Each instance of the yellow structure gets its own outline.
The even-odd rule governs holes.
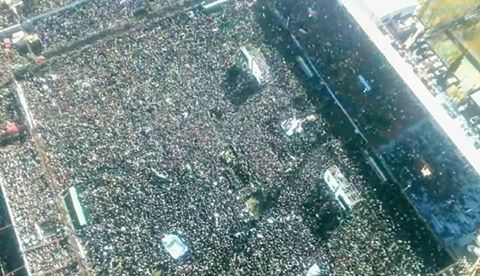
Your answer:
[[[431,46],[435,52],[443,61],[447,67],[449,72],[454,74],[459,81],[458,85],[450,88],[448,92],[454,102],[459,104],[463,102],[472,94],[480,90],[480,0],[419,0],[420,4],[416,13],[418,19],[425,27],[424,37]]]
[[[419,0],[420,5],[417,14],[418,17],[428,30],[434,30],[443,26],[448,26],[466,18],[464,17],[474,16],[480,6],[480,1],[476,0],[460,0],[462,1],[454,0]]]

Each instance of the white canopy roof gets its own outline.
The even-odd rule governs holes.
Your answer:
[[[23,1],[21,0],[0,0],[0,3],[3,2],[8,5],[13,5],[11,6],[22,4]]]
[[[77,191],[75,187],[71,187],[68,189],[68,193],[70,194],[74,212],[80,226],[85,226],[87,223],[86,217],[85,215],[82,207],[79,200]]]
[[[473,101],[480,107],[480,91],[478,92],[477,92],[473,94],[470,96]]]
[[[166,234],[162,239],[162,244],[167,252],[173,257],[171,258],[177,259],[183,256],[188,250],[187,246],[185,244],[177,235],[171,234]]]
[[[397,13],[406,10],[410,9],[414,10],[418,4],[416,0],[393,0],[395,1],[387,0],[361,0],[364,6],[370,10],[374,17],[374,18],[381,19],[389,15]]]
[[[320,268],[317,264],[315,264],[311,266],[307,272],[306,276],[318,276],[322,274],[322,270]]]

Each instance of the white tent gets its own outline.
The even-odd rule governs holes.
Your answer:
[[[311,266],[307,272],[306,276],[317,276],[322,275],[322,271],[318,265],[316,264],[315,264]]]
[[[479,108],[480,106],[480,91],[478,92],[477,92],[473,94],[470,96],[473,101],[478,105]]]
[[[255,78],[260,85],[263,82],[264,78],[262,71],[256,59],[246,48],[242,46],[240,49],[243,54],[250,72]]]
[[[352,183],[348,181],[342,173],[337,166],[332,166],[326,170],[324,174],[324,180],[329,188],[334,194],[335,198],[344,209],[350,209],[357,203],[362,199],[360,194]]]
[[[184,242],[176,235],[170,234],[166,234],[162,239],[162,244],[165,249],[172,257],[172,258],[177,259],[185,255],[188,250],[188,249]]]
[[[282,128],[285,132],[287,136],[291,136],[294,134],[298,133],[302,133],[303,131],[302,125],[303,121],[301,120],[299,120],[294,117],[292,118],[290,118],[282,122],[281,125]]]
[[[76,219],[78,222],[79,226],[83,226],[87,225],[87,220],[85,214],[78,197],[77,189],[75,187],[71,187],[68,189],[68,193],[70,196],[71,202],[73,207],[73,211]]]

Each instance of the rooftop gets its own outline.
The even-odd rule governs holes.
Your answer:
[[[373,15],[377,19],[381,19],[393,13],[396,13],[401,10],[408,9],[416,9],[418,5],[418,0],[404,0],[392,1],[387,4],[382,0],[361,0],[364,6],[368,8],[368,9]]]

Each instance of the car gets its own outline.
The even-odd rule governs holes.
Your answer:
[[[469,106],[469,104],[467,103],[462,105],[461,105],[457,108],[458,112],[462,112],[468,108]]]
[[[446,103],[442,103],[442,106],[450,117],[454,119],[457,117],[456,111],[452,108]]]
[[[480,149],[480,140],[478,140],[474,142],[474,145],[475,149]]]
[[[480,115],[476,115],[478,116],[471,117],[469,120],[470,123],[475,126],[476,125],[480,124]]]

